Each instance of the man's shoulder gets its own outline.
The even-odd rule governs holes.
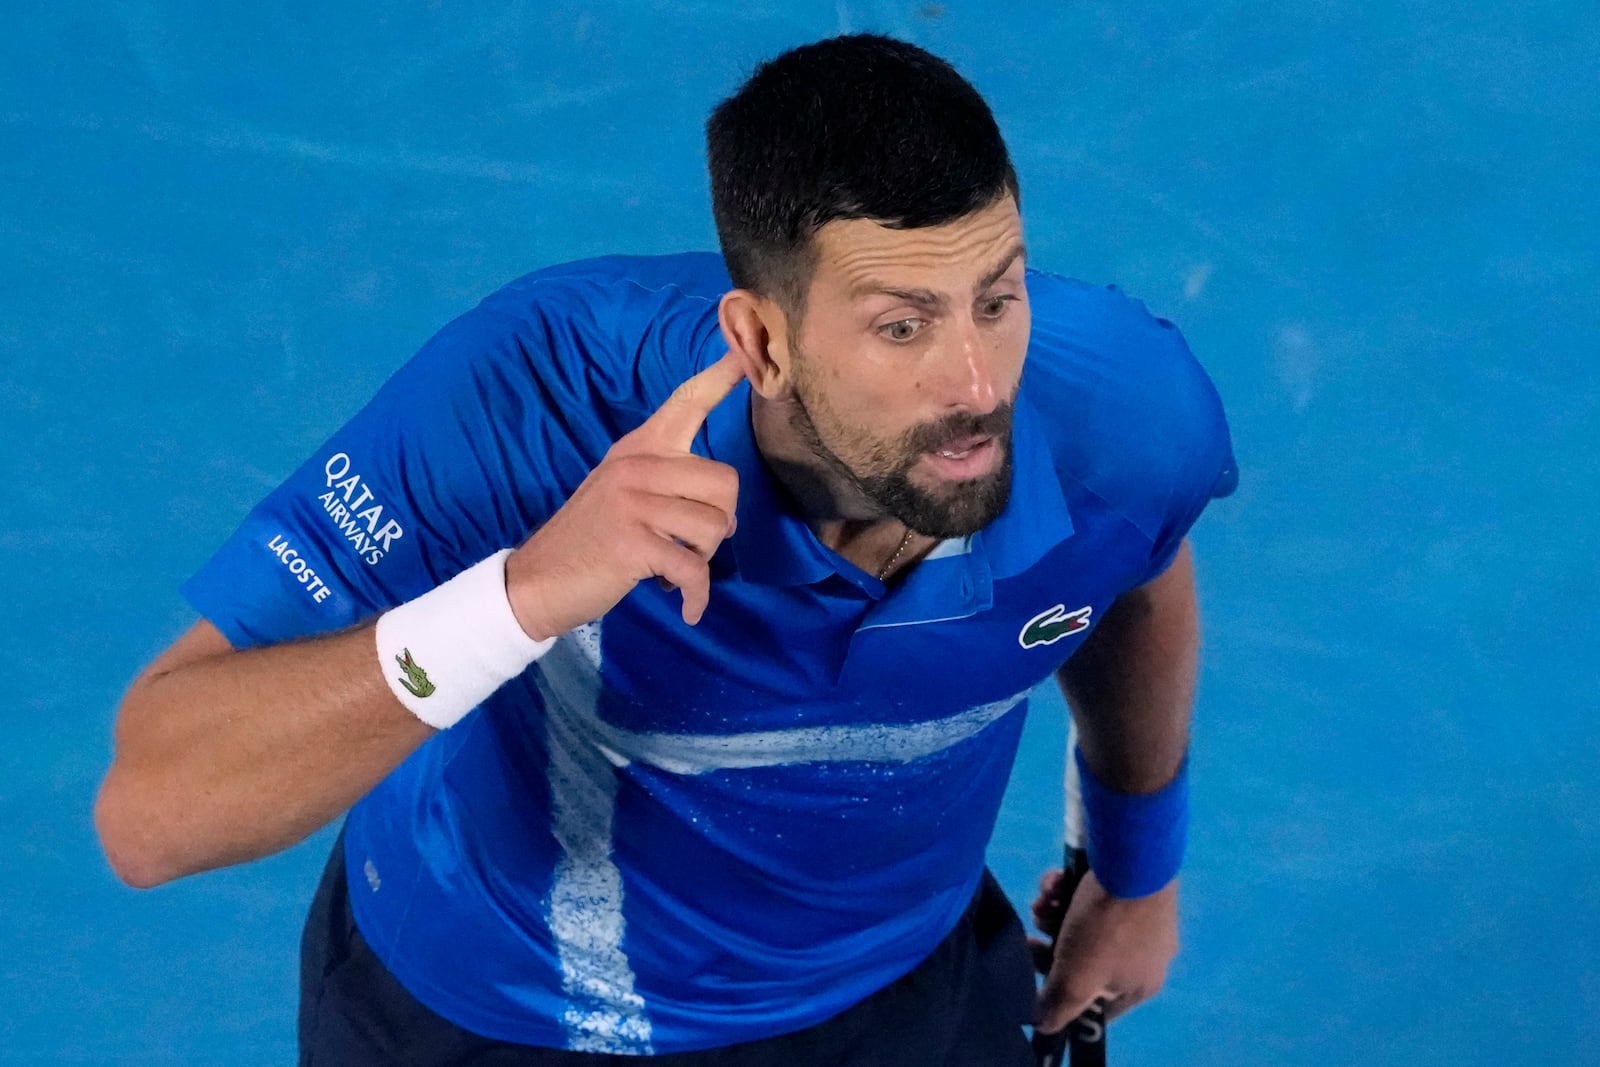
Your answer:
[[[1144,529],[1160,522],[1165,501],[1185,480],[1215,478],[1215,483],[1199,490],[1225,496],[1235,475],[1228,429],[1218,391],[1177,327],[1116,288],[1091,284],[1031,270],[1028,277],[1033,328],[1022,393],[1039,415],[1056,469],[1066,485],[1087,489]]]
[[[722,258],[714,253],[696,251],[662,255],[610,255],[547,266],[513,280],[486,298],[483,305],[510,313],[536,313],[542,317],[567,311],[576,314],[591,314],[597,309],[634,309],[642,313],[682,303],[696,308],[715,303],[731,286]]]
[[[489,379],[495,392],[536,390],[544,400],[586,398],[587,406],[651,409],[696,368],[698,355],[717,328],[717,303],[730,285],[721,258],[711,252],[655,256],[608,256],[545,267],[509,282],[439,330],[410,363],[411,377],[442,393],[467,391],[475,404],[492,399],[478,396],[477,379]],[[519,410],[526,405],[506,399],[508,405]]]

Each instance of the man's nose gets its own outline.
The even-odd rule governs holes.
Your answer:
[[[946,354],[941,393],[946,406],[985,415],[996,409],[998,396],[994,351],[986,341],[980,326],[971,315],[960,317],[952,342],[952,350]]]

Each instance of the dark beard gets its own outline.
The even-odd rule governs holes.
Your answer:
[[[967,536],[987,526],[1003,512],[1009,500],[1012,477],[1011,425],[1014,406],[1008,401],[986,415],[952,415],[935,423],[917,426],[892,446],[873,450],[874,466],[894,465],[885,473],[859,475],[822,441],[814,419],[797,389],[793,397],[791,424],[812,455],[890,516],[918,534],[942,540]],[[991,436],[1001,455],[995,469],[989,475],[950,484],[943,494],[927,491],[911,482],[911,471],[924,453],[937,451],[951,441],[974,436]]]

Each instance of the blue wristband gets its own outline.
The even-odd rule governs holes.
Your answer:
[[[1086,819],[1088,856],[1091,870],[1108,893],[1117,898],[1135,898],[1149,895],[1165,887],[1177,874],[1181,866],[1186,843],[1189,813],[1187,756],[1172,781],[1153,795],[1134,795],[1117,791],[1098,780],[1088,767],[1079,748],[1074,749]]]

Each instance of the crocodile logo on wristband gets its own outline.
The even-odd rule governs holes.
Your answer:
[[[401,685],[418,698],[426,698],[436,693],[436,686],[429,680],[425,670],[416,663],[408,649],[403,649],[401,655],[394,656],[396,661],[405,673],[405,677],[398,679]]]
[[[1019,644],[1025,649],[1052,644],[1066,637],[1080,633],[1089,628],[1093,607],[1087,606],[1068,612],[1063,604],[1057,604],[1029,620],[1018,635]]]

